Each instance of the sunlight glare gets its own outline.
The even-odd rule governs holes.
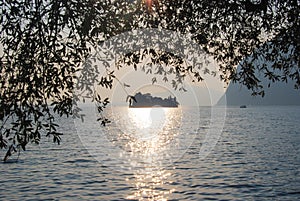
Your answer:
[[[143,129],[151,127],[160,127],[162,128],[166,119],[165,114],[166,113],[165,108],[129,108],[129,111],[128,111],[131,122],[138,128]]]
[[[152,4],[152,0],[145,0],[145,3],[148,8],[151,8]]]
[[[145,128],[149,127],[151,125],[151,121],[150,116],[151,108],[129,108],[128,111],[130,119],[134,126],[142,129]]]
[[[143,2],[146,6],[149,12],[150,10],[150,13],[153,9],[153,6],[158,6],[158,2],[159,4],[158,0],[143,0]]]

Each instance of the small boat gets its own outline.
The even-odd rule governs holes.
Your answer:
[[[247,106],[245,105],[241,105],[240,108],[247,108]]]

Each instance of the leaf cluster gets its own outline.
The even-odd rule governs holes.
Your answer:
[[[5,0],[0,2],[0,117],[0,147],[7,150],[4,161],[14,152],[24,150],[27,144],[31,142],[39,143],[42,135],[52,137],[54,142],[60,143],[61,135],[57,130],[59,125],[56,121],[57,116],[71,116],[84,119],[77,102],[91,97],[96,103],[100,114],[107,105],[110,99],[101,99],[99,94],[95,89],[94,83],[104,88],[111,89],[117,77],[110,68],[111,63],[106,60],[101,62],[105,67],[104,72],[100,72],[94,62],[102,59],[90,54],[105,41],[126,31],[143,28],[155,28],[174,31],[189,36],[207,55],[211,56],[218,62],[220,79],[227,83],[231,81],[238,82],[244,85],[256,95],[265,95],[258,73],[273,82],[293,80],[296,88],[300,88],[300,43],[299,0],[268,0],[254,1],[250,0],[210,1],[180,0],[149,1],[146,5],[142,0],[133,1],[109,0],[57,0],[53,1],[35,0]],[[138,69],[139,64],[145,73],[156,75],[152,79],[153,83],[157,82],[157,76],[161,76],[164,82],[170,82],[175,89],[184,90],[183,80],[188,77],[196,81],[202,81],[204,74],[218,74],[207,69],[207,60],[190,61],[174,52],[166,51],[167,47],[159,49],[145,47],[138,50],[134,49],[121,56],[119,67],[123,64]],[[165,44],[179,47],[183,45],[175,38],[170,38]],[[99,120],[104,126],[110,121],[102,115]],[[126,42],[122,41],[114,49],[124,49]],[[75,95],[75,89],[83,92]],[[140,40],[146,41],[150,39],[145,37]],[[140,65],[145,59],[149,60]],[[239,64],[240,70],[236,70]]]
[[[294,80],[295,88],[299,88],[299,65],[300,35],[299,37],[300,25],[300,2],[297,0],[288,0],[290,1],[276,0],[272,1],[268,0],[255,1],[249,0],[213,1],[188,1],[190,0],[179,1],[167,0],[153,5],[151,12],[144,13],[144,23],[146,27],[159,28],[174,30],[184,34],[191,34],[191,36],[201,47],[204,51],[215,58],[219,65],[219,72],[221,80],[227,83],[231,81],[246,84],[249,89],[255,94],[263,94],[263,87],[260,82],[259,74],[263,74],[273,82],[275,77],[280,81]],[[236,69],[239,64],[241,69],[238,73]],[[269,77],[271,71],[274,75]]]

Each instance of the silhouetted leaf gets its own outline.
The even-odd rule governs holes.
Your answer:
[[[162,76],[162,80],[176,89],[185,91],[184,82],[187,76],[194,81],[203,81],[204,74],[216,76],[218,72],[211,72],[209,56],[215,59],[218,65],[217,69],[221,80],[228,84],[230,80],[243,84],[256,95],[264,96],[265,94],[258,78],[259,72],[272,82],[293,80],[296,89],[300,87],[299,56],[299,3],[295,1],[252,1],[248,0],[242,1],[184,1],[174,0],[142,2],[136,9],[130,1],[39,1],[35,4],[31,1],[1,1],[0,30],[1,55],[0,60],[0,119],[2,123],[7,117],[15,117],[6,122],[10,126],[2,126],[0,130],[0,148],[7,149],[5,160],[15,151],[15,147],[24,149],[29,142],[38,143],[41,137],[40,132],[45,131],[47,136],[52,136],[55,143],[60,143],[60,134],[56,133],[58,125],[54,123],[58,116],[82,118],[79,110],[74,108],[79,100],[89,97],[96,101],[98,112],[102,114],[110,99],[102,99],[95,89],[94,83],[111,91],[117,79],[115,72],[111,68],[111,61],[91,55],[93,48],[99,47],[104,41],[109,42],[106,58],[114,58],[118,49],[126,49],[130,50],[116,62],[117,69],[128,64],[136,70],[141,66],[141,71],[147,74],[155,73],[152,83],[157,82],[158,76]],[[192,38],[207,57],[195,58],[192,52],[182,56],[166,50],[182,48],[186,51],[185,42],[178,37],[160,37],[160,45],[134,51],[139,43],[132,44],[128,41],[111,42],[116,35],[132,30],[140,30],[145,28],[159,28],[159,30],[170,30]],[[146,35],[135,38],[142,43],[152,38]],[[137,101],[133,96],[127,96],[127,102]],[[110,121],[103,117],[101,125],[105,125]],[[105,72],[99,72],[99,66],[105,67]],[[75,90],[80,90],[83,94],[74,94]],[[236,71],[237,65],[241,65],[241,71]],[[112,43],[119,47],[111,48]],[[124,83],[124,90],[129,86]]]

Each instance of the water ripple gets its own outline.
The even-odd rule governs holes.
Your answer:
[[[198,129],[199,135],[195,139],[185,154],[169,166],[162,168],[158,166],[145,166],[133,171],[124,172],[113,169],[105,163],[100,163],[91,156],[82,145],[78,136],[74,135],[75,129],[72,130],[72,122],[65,121],[65,125],[68,129],[63,137],[63,145],[57,146],[46,140],[40,146],[30,145],[27,152],[21,154],[18,163],[14,157],[7,163],[0,163],[0,188],[1,200],[149,200],[281,200],[300,200],[300,181],[299,177],[300,167],[299,153],[300,141],[299,125],[300,113],[300,107],[269,107],[253,108],[249,107],[246,111],[238,108],[229,108],[224,131],[218,143],[209,156],[199,161],[199,150],[202,145],[203,139],[202,132],[208,129],[204,124]],[[207,113],[202,111],[202,116]]]

